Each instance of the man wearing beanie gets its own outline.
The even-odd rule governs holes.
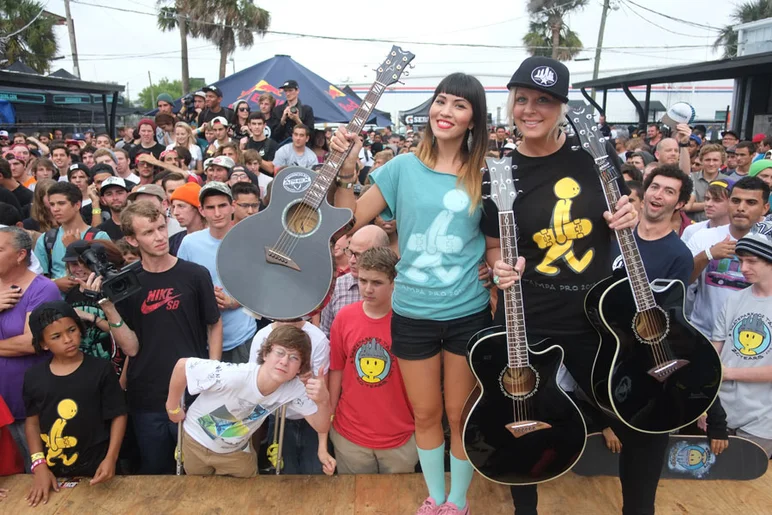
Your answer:
[[[173,105],[174,101],[172,97],[169,93],[164,92],[158,95],[156,103],[158,111],[158,114],[164,113],[165,114],[173,115]]]
[[[752,177],[758,177],[765,182],[768,186],[772,187],[772,160],[768,159],[761,159],[752,163],[748,175]]]
[[[730,433],[752,440],[763,448],[768,456],[772,456],[772,337],[772,239],[772,222],[764,221],[756,224],[736,245],[736,253],[740,261],[740,271],[751,287],[732,293],[716,317],[712,335],[714,344],[719,352],[723,366],[723,380],[719,393],[720,400],[725,409]]]
[[[156,159],[160,159],[160,154],[165,150],[164,146],[159,144],[156,140],[156,125],[154,121],[148,118],[143,118],[138,125],[138,131],[140,142],[130,150],[129,154],[130,162],[134,163],[138,154],[143,151],[152,153]]]
[[[197,183],[189,182],[178,188],[174,191],[170,198],[172,215],[185,230],[177,233],[169,238],[170,252],[172,255],[176,256],[182,242],[187,235],[206,228],[206,221],[199,211],[200,204],[199,199],[199,193],[201,188]]]

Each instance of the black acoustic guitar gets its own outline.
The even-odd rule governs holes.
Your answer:
[[[217,269],[225,289],[241,304],[253,312],[273,320],[287,320],[302,317],[318,309],[331,289],[334,276],[334,264],[331,250],[332,238],[353,219],[350,209],[332,207],[327,200],[327,194],[350,150],[350,145],[346,152],[331,151],[318,173],[299,167],[287,167],[277,174],[272,184],[271,199],[267,209],[243,220],[231,229],[221,243],[217,257]],[[386,87],[397,82],[415,55],[394,45],[387,58],[377,69],[377,79],[346,127],[349,132],[359,135]]]
[[[511,485],[535,484],[553,479],[567,472],[580,458],[586,442],[586,427],[580,411],[559,385],[557,375],[563,360],[563,349],[555,345],[538,352],[528,348],[521,290],[519,282],[503,292],[506,319],[504,328],[498,326],[478,332],[469,342],[469,363],[479,384],[467,401],[463,440],[466,453],[471,464],[481,475],[494,482]],[[490,174],[491,198],[498,207],[502,260],[514,267],[518,255],[516,229],[513,206],[517,191],[512,175],[510,158],[499,160],[489,158],[486,163]]]
[[[707,411],[716,398],[722,379],[721,361],[711,342],[687,321],[684,315],[684,286],[681,281],[657,279],[650,284],[632,229],[616,231],[627,277],[610,277],[596,284],[588,293],[585,300],[585,313],[601,338],[592,373],[593,396],[602,409],[632,428],[645,433],[667,433],[690,424]],[[583,108],[569,111],[568,117],[584,149],[594,158],[609,209],[613,212],[620,197],[619,182],[620,175],[608,158],[605,140],[595,124],[592,113]]]

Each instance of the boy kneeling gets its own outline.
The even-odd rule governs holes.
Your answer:
[[[113,477],[127,422],[125,397],[110,361],[84,355],[80,349],[81,338],[86,330],[81,319],[70,305],[62,301],[53,301],[41,305],[30,314],[29,323],[35,352],[51,351],[52,359],[26,370],[23,387],[23,395],[26,411],[25,431],[32,461],[33,486],[27,498],[30,505],[35,506],[42,500],[46,504],[51,489],[58,492],[57,477],[74,476],[92,476],[91,485],[107,481]]]
[[[292,326],[280,326],[269,335],[258,356],[257,363],[237,364],[194,358],[184,358],[179,360],[172,374],[166,406],[171,421],[177,422],[184,420],[184,431],[182,448],[185,472],[190,475],[227,475],[237,477],[251,477],[257,474],[257,459],[255,450],[249,445],[251,437],[269,415],[285,404],[291,403],[296,412],[303,414],[308,423],[319,433],[329,432],[330,420],[329,396],[325,382],[315,375],[302,382],[299,375],[310,374],[311,342],[306,332]],[[180,408],[179,402],[187,384],[188,393],[198,396],[186,413]]]

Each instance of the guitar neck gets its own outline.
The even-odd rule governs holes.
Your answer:
[[[638,312],[654,308],[656,304],[639,250],[632,229],[626,229],[616,230],[620,250],[625,266]],[[616,204],[622,196],[618,186],[618,175],[614,167],[606,158],[597,160],[601,180],[609,209],[612,213],[616,212]]]
[[[503,291],[504,295],[505,327],[506,325],[508,356],[508,364],[510,368],[527,367],[529,364],[525,321],[520,281],[516,281],[513,286]],[[518,258],[517,239],[517,230],[513,211],[499,211],[500,241],[501,257],[504,262],[514,267]]]
[[[348,156],[353,145],[353,142],[344,152],[330,151],[322,167],[314,181],[307,191],[303,201],[317,209],[326,198],[327,193],[344,162]],[[346,127],[347,132],[359,135],[370,117],[376,105],[385,90],[386,86],[377,80],[372,86]]]

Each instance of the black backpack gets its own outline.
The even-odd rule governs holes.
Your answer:
[[[45,248],[48,260],[48,270],[45,275],[50,277],[52,272],[52,250],[55,244],[58,228],[54,228],[49,230],[43,235]],[[93,240],[98,232],[100,232],[98,228],[90,227],[86,232],[82,239],[89,242]]]

